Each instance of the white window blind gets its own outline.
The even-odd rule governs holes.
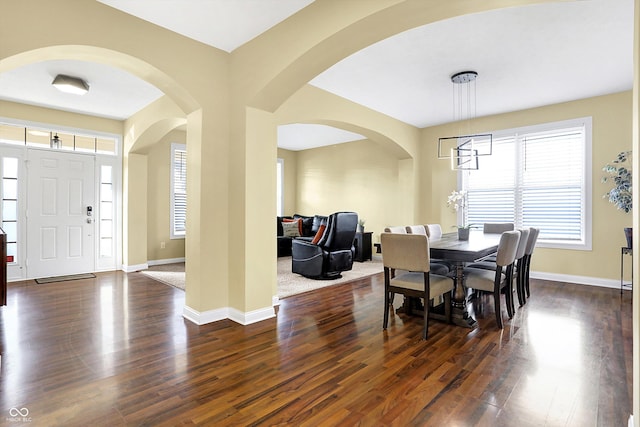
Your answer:
[[[486,222],[514,222],[517,228],[526,227],[540,227],[539,241],[542,245],[583,249],[590,248],[590,179],[590,117],[577,121],[559,122],[501,134],[494,141],[493,155],[480,158],[479,170],[464,171],[462,179],[463,186],[468,192],[467,223],[479,225]]]
[[[177,238],[184,237],[186,232],[186,207],[187,199],[186,188],[187,166],[187,159],[186,146],[183,144],[172,144],[171,149],[171,204],[171,238]]]

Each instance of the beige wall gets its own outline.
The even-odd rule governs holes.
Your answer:
[[[284,190],[284,194],[283,215],[292,215],[296,213],[297,187],[297,152],[278,148],[278,158],[283,159],[284,163],[284,178],[283,182]]]
[[[171,239],[170,234],[170,208],[171,204],[170,197],[171,169],[171,143],[186,144],[186,131],[172,131],[151,148],[147,155],[148,159],[147,226],[147,260],[152,261],[172,259],[185,257],[185,238]],[[161,248],[164,241],[165,247]]]
[[[118,120],[109,119],[63,111],[0,100],[0,117],[8,118],[27,121],[68,127],[78,129],[82,129],[109,133],[117,135],[122,135],[123,131],[123,122]]]
[[[620,269],[620,247],[625,244],[623,228],[631,226],[632,216],[619,211],[602,197],[609,188],[600,182],[602,175],[602,167],[620,152],[632,149],[632,102],[631,91],[616,94],[477,119],[473,125],[474,132],[495,131],[588,116],[592,116],[592,161],[593,249],[589,251],[566,250],[538,248],[532,262],[532,270],[550,273],[608,279],[619,279]],[[455,125],[450,124],[424,129],[422,142],[421,185],[423,193],[431,196],[420,200],[418,220],[441,223],[445,229],[456,224],[455,214],[446,206],[446,197],[456,186],[457,174],[450,170],[448,161],[437,159],[437,137],[455,134]]]
[[[297,175],[296,213],[307,215],[321,214],[326,215],[339,211],[356,211],[360,218],[366,220],[365,229],[374,233],[373,241],[379,241],[378,236],[385,226],[408,222],[412,214],[402,207],[412,205],[406,200],[413,195],[407,193],[407,186],[402,184],[406,178],[405,163],[401,162],[387,150],[369,140],[361,140],[352,142],[302,151],[298,152]]]

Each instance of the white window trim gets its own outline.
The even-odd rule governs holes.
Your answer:
[[[583,230],[583,234],[580,241],[546,240],[538,238],[537,247],[575,250],[584,250],[588,251],[592,250],[592,201],[593,197],[592,180],[593,173],[592,166],[592,117],[585,117],[516,128],[503,130],[492,132],[494,139],[511,136],[518,134],[523,134],[550,131],[557,129],[584,126],[585,133],[584,162],[584,170],[583,174],[584,184],[584,194],[582,200],[582,206],[584,217]],[[464,188],[465,170],[458,170],[458,189]],[[480,169],[482,166],[480,159]]]
[[[278,209],[277,216],[283,216],[284,208],[284,200],[285,202],[284,193],[284,175],[285,177],[284,168],[284,159],[278,157],[277,162],[280,166],[279,171],[279,176],[276,182],[280,184],[280,188],[276,190],[279,191],[279,207],[277,204]],[[278,169],[277,172],[278,174]]]
[[[184,233],[176,233],[174,224],[175,222],[175,204],[174,181],[175,151],[186,151],[186,144],[176,143],[172,143],[171,146],[170,176],[170,202],[171,206],[170,211],[170,239],[184,239],[186,235],[186,229]]]

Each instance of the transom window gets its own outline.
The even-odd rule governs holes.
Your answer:
[[[104,135],[92,134],[82,134],[61,129],[53,129],[42,127],[30,126],[26,126],[4,123],[0,123],[0,143],[40,148],[46,148],[59,150],[110,155],[118,155],[119,141],[117,137]]]
[[[493,155],[481,157],[478,170],[460,171],[462,186],[468,193],[467,224],[481,224],[487,222],[515,222],[516,228],[529,227],[540,227],[539,246],[590,250],[591,243],[591,117],[578,119],[504,131],[494,133]]]

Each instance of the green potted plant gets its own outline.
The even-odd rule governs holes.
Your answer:
[[[358,224],[357,231],[363,234],[364,230],[365,219],[360,219],[358,220]]]
[[[448,197],[447,202],[447,206],[453,208],[457,212],[461,213],[462,220],[462,224],[457,226],[458,230],[458,240],[469,240],[469,231],[471,227],[471,224],[466,224],[466,215],[465,210],[467,206],[467,192],[464,190],[456,191],[454,190]]]
[[[623,151],[618,154],[616,158],[610,163],[607,164],[602,168],[606,175],[602,177],[602,183],[612,183],[613,187],[603,197],[616,206],[617,209],[629,213],[632,209],[632,171],[623,165],[627,160],[631,158],[631,151]],[[627,243],[627,247],[632,248],[632,228],[627,227],[624,230]]]

